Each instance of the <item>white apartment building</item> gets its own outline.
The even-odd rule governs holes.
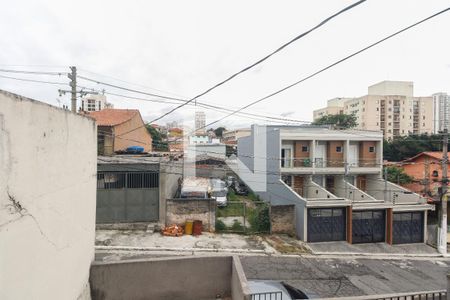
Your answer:
[[[433,99],[433,121],[434,119],[433,126],[433,132],[436,133],[445,129],[449,129],[450,106],[450,96],[446,93],[436,93],[432,95]]]
[[[206,127],[205,129],[206,121],[206,117],[204,112],[202,111],[196,111],[195,114],[195,126],[196,134],[206,134]]]
[[[81,110],[84,111],[88,112],[95,111],[99,111],[105,108],[112,108],[112,105],[106,102],[106,97],[105,95],[97,94],[91,94],[81,99]]]
[[[384,81],[368,87],[368,95],[357,98],[337,98],[345,100],[341,102],[330,100],[328,103],[331,109],[331,113],[339,110],[339,113],[351,114],[355,115],[358,125],[355,129],[382,131],[385,138],[391,139],[396,136],[412,134],[431,133],[434,131],[433,114],[434,114],[433,103],[433,97],[413,97],[413,82],[407,81]],[[314,120],[321,117],[320,113],[329,108],[328,107],[314,111]]]
[[[344,108],[344,102],[355,98],[334,98],[327,101],[327,107],[320,109],[314,111],[314,117],[313,115],[314,120],[318,119],[324,116],[329,115],[341,114],[344,113],[343,106]]]

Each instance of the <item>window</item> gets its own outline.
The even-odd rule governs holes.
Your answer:
[[[374,146],[370,146],[369,148],[369,152],[372,153],[376,152],[375,151],[375,147]]]
[[[301,151],[304,152],[308,152],[308,146],[302,146]]]
[[[439,172],[436,170],[435,169],[432,173],[433,178],[434,177],[438,177],[439,176]]]
[[[336,146],[336,152],[338,153],[342,153],[342,147],[340,146]]]
[[[97,189],[120,189],[127,188],[131,189],[136,188],[142,189],[151,188],[159,188],[159,173],[155,172],[126,172],[122,173],[108,172],[103,173],[98,173],[97,178]]]

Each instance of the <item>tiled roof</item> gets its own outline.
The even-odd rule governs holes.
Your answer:
[[[90,114],[88,115],[95,119],[98,126],[113,126],[121,124],[133,118],[137,114],[139,114],[139,111],[135,109],[104,109],[102,110],[88,113]]]
[[[422,152],[412,157],[405,160],[406,161],[412,161],[419,157],[423,155],[426,155],[433,158],[437,160],[442,160],[443,156],[443,152],[439,151],[429,151],[427,152]],[[448,152],[448,156],[450,157],[450,152]]]

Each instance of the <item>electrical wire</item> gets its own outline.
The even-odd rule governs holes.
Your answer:
[[[40,71],[36,71],[18,70],[4,69],[0,69],[0,72],[13,73],[27,74],[42,75],[53,75],[57,76],[66,75],[69,73],[65,72],[56,72]]]
[[[274,92],[270,94],[252,102],[229,114],[217,120],[205,125],[204,127],[210,126],[227,118],[235,114],[256,104],[268,99],[289,89],[309,79],[314,77],[327,70],[371,48],[404,32],[416,26],[442,14],[450,10],[450,7],[449,7],[419,21],[412,24],[381,39],[341,59],[311,74],[297,81]]]
[[[30,82],[41,83],[51,84],[58,85],[68,85],[68,83],[57,82],[49,81],[45,81],[37,80],[22,78],[12,77],[8,76],[0,75],[0,78],[10,79],[14,80]]]
[[[218,83],[199,94],[191,99],[186,103],[180,105],[172,109],[160,116],[152,120],[150,123],[157,121],[179,109],[191,102],[203,96],[233,79],[239,75],[251,69],[260,64],[274,55],[281,51],[288,46],[306,36],[324,25],[334,18],[347,11],[361,4],[367,0],[360,0],[348,6],[334,14],[325,19],[315,26],[292,39],[264,57],[260,59],[254,63],[235,73],[224,80]]]
[[[329,69],[359,54],[368,50],[373,47],[402,33],[427,21],[440,15],[450,10],[450,7],[449,7],[416,22],[381,39],[361,49],[356,51],[333,63],[291,84],[270,94],[252,102],[234,111],[227,115],[194,130],[193,133],[201,129],[204,129],[208,127],[242,111],[243,110],[283,92],[303,82],[308,80]],[[151,121],[150,124],[157,120],[174,111],[172,110],[162,116]],[[144,126],[140,126],[130,130],[122,134],[127,134]],[[193,98],[189,101],[197,99]],[[187,104],[185,103],[183,106]]]

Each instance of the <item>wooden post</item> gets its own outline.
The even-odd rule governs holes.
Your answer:
[[[387,244],[393,245],[393,208],[389,208],[387,209],[386,210],[386,237],[385,239]]]
[[[347,217],[347,227],[346,225],[347,230],[346,232],[347,238],[347,242],[350,244],[352,244],[352,207],[350,206],[348,206],[346,211]]]

